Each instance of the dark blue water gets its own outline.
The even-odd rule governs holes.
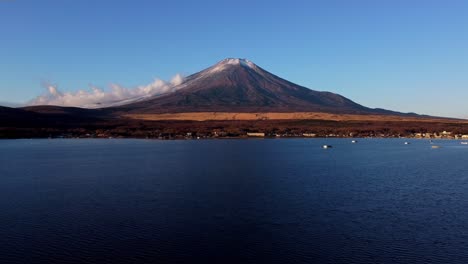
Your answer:
[[[197,141],[99,140],[26,140],[0,141],[0,263],[307,263],[468,263],[468,148],[456,141],[438,141],[439,149],[432,149],[426,140],[413,140],[411,145],[403,145],[404,140],[363,139],[352,145],[349,139],[290,139],[286,140],[219,140]],[[322,150],[322,144],[332,144],[334,149]]]

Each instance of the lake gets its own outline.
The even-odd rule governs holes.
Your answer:
[[[283,139],[162,141],[123,139],[98,140],[86,139],[0,140],[0,263],[290,263],[468,263],[468,146],[449,140],[433,141],[442,148],[432,149],[428,140],[409,140],[411,145],[404,145],[405,139],[358,139],[358,144],[352,144],[350,139]],[[324,144],[333,145],[332,149],[321,149]]]

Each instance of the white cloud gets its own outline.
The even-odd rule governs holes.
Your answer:
[[[117,84],[111,84],[109,88],[105,90],[98,87],[92,86],[86,90],[80,90],[73,92],[66,92],[60,91],[57,85],[49,84],[45,84],[47,91],[47,93],[37,97],[28,102],[27,105],[46,105],[69,106],[91,108],[110,106],[130,102],[137,99],[163,94],[175,91],[178,85],[183,82],[183,78],[180,74],[176,74],[169,82],[157,79],[147,85],[143,85],[131,88],[127,88]]]

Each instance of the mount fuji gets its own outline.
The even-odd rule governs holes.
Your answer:
[[[122,112],[144,114],[199,112],[318,112],[344,114],[395,114],[395,112],[365,107],[342,96],[331,92],[315,91],[288,81],[277,76],[267,71],[247,59],[229,58],[221,61],[213,66],[185,78],[183,82],[172,89],[173,92],[148,98],[131,103],[110,108],[115,111]]]

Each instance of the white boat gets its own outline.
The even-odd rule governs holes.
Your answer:
[[[405,145],[409,145],[411,143],[409,142],[404,142]]]
[[[468,145],[468,142],[461,142],[462,145]]]
[[[357,143],[357,140],[352,140],[351,143]]]
[[[328,149],[333,147],[330,145],[323,145],[323,149]]]

